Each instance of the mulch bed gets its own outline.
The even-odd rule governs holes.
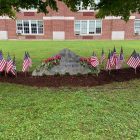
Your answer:
[[[72,76],[68,75],[62,76],[58,75],[52,76],[36,77],[32,77],[31,74],[32,73],[28,73],[26,77],[25,77],[24,73],[20,72],[17,73],[18,77],[16,78],[8,74],[6,78],[3,73],[0,76],[0,82],[5,83],[11,83],[23,85],[29,86],[42,87],[56,87],[54,88],[67,86],[70,87],[92,87],[107,84],[114,82],[122,82],[131,80],[136,79],[140,79],[140,68],[138,69],[137,70],[137,74],[135,74],[134,69],[128,68],[124,69],[123,69],[116,71],[117,70],[112,70],[110,76],[109,73],[103,69],[100,73],[98,77],[95,75],[80,75]]]

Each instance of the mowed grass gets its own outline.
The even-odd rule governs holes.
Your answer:
[[[47,58],[55,55],[61,50],[65,48],[69,48],[70,49],[79,55],[82,56],[88,57],[91,56],[93,51],[97,54],[98,57],[100,57],[102,48],[103,47],[107,57],[109,49],[111,49],[111,51],[114,47],[115,45],[118,54],[120,51],[121,46],[123,47],[126,60],[130,55],[135,48],[138,51],[136,52],[140,52],[140,41],[136,40],[138,41],[0,41],[0,49],[2,49],[4,54],[4,56],[6,59],[8,52],[12,55],[11,56],[15,55],[16,57],[17,63],[17,67],[18,71],[21,71],[22,67],[23,60],[24,54],[25,51],[29,51],[30,54],[33,62],[33,67],[29,70],[34,70],[36,66],[40,64],[42,61],[43,60]]]
[[[66,87],[58,89],[29,87],[16,85],[14,84],[0,83],[0,140],[120,140],[118,139],[127,140],[140,140],[140,79],[131,81],[119,83],[116,82],[111,84],[92,88],[68,88]],[[64,48],[68,48],[81,56],[89,57],[94,50],[99,58],[102,49],[103,47],[107,56],[109,49],[113,49],[115,44],[118,53],[123,45],[126,60],[135,48],[140,53],[140,41],[61,41],[32,41],[0,41],[0,49],[2,49],[6,58],[8,51],[12,57],[15,53],[17,60],[17,67],[20,72],[22,66],[24,51],[29,51],[33,62],[33,66],[30,70],[32,71],[35,67],[41,63],[43,59],[50,57],[56,54]]]
[[[121,140],[119,139],[126,140],[140,140],[140,81],[138,80],[131,81],[122,83],[113,83],[105,86],[101,86],[94,88],[80,88],[76,89],[72,88],[71,89],[67,88],[53,89],[44,88],[40,89],[32,87],[18,86],[17,85],[5,84],[0,83],[0,139],[3,140],[56,140]]]

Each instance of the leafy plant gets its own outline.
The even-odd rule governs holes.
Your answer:
[[[79,76],[83,75],[81,73],[77,73],[77,76],[81,77]]]
[[[65,75],[68,76],[71,74],[68,72],[66,72]]]
[[[92,74],[96,74],[98,77],[98,75],[100,71],[99,67],[93,67],[91,64],[91,58],[89,58],[81,57],[80,60],[80,64],[84,67],[89,68]]]
[[[48,70],[49,70],[54,67],[54,66],[59,65],[61,58],[61,56],[60,55],[56,55],[56,56],[49,58],[45,60],[44,61],[44,62],[47,66]]]
[[[60,76],[60,73],[56,72],[58,73],[55,73],[55,76]]]

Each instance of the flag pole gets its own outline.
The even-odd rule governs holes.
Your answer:
[[[28,76],[29,74],[29,66],[28,68]]]
[[[16,71],[15,76],[17,79],[17,73]]]
[[[104,60],[103,64],[104,70],[106,68],[106,64]]]
[[[137,68],[135,68],[135,74],[137,74]]]
[[[27,72],[25,70],[25,78],[27,76]]]
[[[5,71],[5,77],[7,77],[6,70]]]
[[[110,69],[109,72],[109,76],[111,72],[111,71]]]

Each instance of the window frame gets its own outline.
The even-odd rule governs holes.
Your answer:
[[[78,32],[78,30],[76,30],[75,22],[78,22],[76,21],[80,22],[80,28],[79,35],[82,36],[95,36],[102,35],[102,20],[98,20],[100,19],[96,20],[76,20],[74,21],[74,34],[76,35],[78,34],[75,34],[75,32]],[[87,21],[87,34],[83,34],[81,33],[82,29],[81,31],[81,25],[82,21]],[[89,27],[89,23],[90,21],[94,21],[95,23],[95,28],[94,26],[95,30],[95,33],[94,34],[90,34],[89,31],[90,31]],[[101,23],[101,33],[96,33],[96,29],[97,25],[96,27],[97,23],[95,22],[100,21]]]
[[[17,27],[18,21],[20,21],[22,22],[22,33],[19,34],[24,35],[44,35],[44,24],[43,20],[23,20],[19,19],[17,20],[16,21],[16,30],[17,34],[19,30],[18,29],[18,25]],[[32,26],[31,28],[32,21],[35,21],[37,24],[37,28],[36,26],[37,32],[38,33],[32,33]],[[29,33],[25,33],[24,28],[24,21],[28,21],[29,23]],[[39,33],[39,27],[40,29],[38,22],[39,21],[41,21],[43,26],[42,29],[43,29],[43,33]]]
[[[135,23],[137,21],[139,21],[140,23],[140,19],[135,19],[134,24],[134,32],[135,34],[138,33],[139,36],[140,34],[140,30],[138,32],[136,29],[136,27],[139,27],[140,28],[140,26],[136,26]]]

